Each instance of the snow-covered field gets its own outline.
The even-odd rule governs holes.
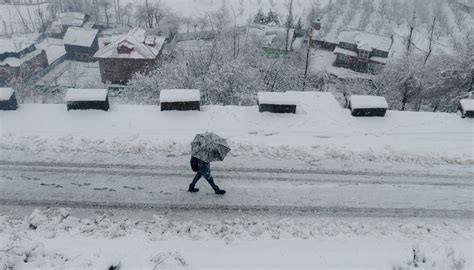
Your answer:
[[[151,158],[158,155],[185,156],[190,153],[189,144],[195,134],[207,131],[213,131],[229,139],[232,147],[234,156],[297,160],[316,165],[330,160],[358,162],[402,162],[422,164],[473,164],[473,122],[469,119],[463,119],[457,114],[389,111],[385,118],[355,118],[351,116],[349,110],[343,110],[331,94],[314,92],[302,93],[293,93],[299,101],[296,115],[282,115],[266,113],[258,113],[258,107],[233,107],[207,106],[200,112],[160,112],[157,106],[112,105],[110,112],[94,111],[66,111],[66,106],[59,104],[24,104],[15,112],[0,112],[0,150],[20,150],[45,153],[105,153],[114,155],[133,154]]]
[[[220,216],[198,213],[184,217],[163,213],[150,215],[146,220],[116,217],[104,214],[86,218],[74,216],[66,209],[55,209],[37,210],[23,219],[0,216],[0,267],[19,269],[106,269],[112,266],[119,266],[123,269],[337,269],[404,269],[472,269],[472,223],[465,221],[418,220],[410,219],[398,220],[317,218],[305,217],[284,218],[248,213]]]

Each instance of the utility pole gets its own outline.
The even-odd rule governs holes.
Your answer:
[[[289,5],[289,12],[287,20],[287,25],[286,38],[285,55],[289,54],[288,53],[288,48],[290,44],[289,37],[290,39],[290,34],[289,36],[291,26],[293,19],[293,10],[292,12],[293,5],[293,0],[290,0]]]
[[[311,48],[312,38],[313,32],[314,30],[319,31],[321,28],[321,20],[318,18],[316,21],[311,23],[310,33],[309,34],[307,51],[306,55],[306,59],[304,76],[303,87],[302,91],[305,91],[306,83],[308,75],[309,69],[310,50]]]

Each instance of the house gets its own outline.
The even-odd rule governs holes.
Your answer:
[[[58,21],[62,28],[63,33],[67,33],[66,32],[69,27],[82,27],[87,22],[90,17],[90,16],[84,13],[78,12],[63,12],[65,13],[60,13]]]
[[[287,28],[279,27],[265,27],[265,38],[264,51],[267,56],[279,57],[279,56],[284,54],[286,46],[288,51],[291,51],[294,38],[294,33],[295,33],[294,29],[290,29],[289,33],[287,33]]]
[[[65,48],[66,54],[66,59],[79,61],[88,62],[92,61],[94,54],[98,51],[99,47],[98,42],[98,29],[88,29],[76,27],[69,27],[63,40]]]
[[[86,14],[78,12],[65,12],[59,14],[59,18],[51,22],[51,24],[45,32],[45,35],[49,37],[54,38],[62,39],[66,33],[69,27],[84,27],[89,20],[90,16]]]
[[[134,28],[126,34],[115,38],[106,43],[107,45],[100,49],[93,57],[99,60],[99,65],[102,81],[112,83],[123,84],[130,80],[135,73],[149,70],[157,65],[166,39],[162,37],[146,35],[146,30],[139,28]]]
[[[176,42],[180,42],[194,40],[211,40],[215,38],[216,36],[216,32],[214,31],[197,31],[199,32],[195,32],[177,33],[174,37],[174,41]]]
[[[0,38],[0,85],[6,85],[17,80],[24,80],[29,78],[33,75],[42,70],[48,66],[48,60],[45,51],[36,49],[35,44],[26,39],[16,38]]]
[[[335,66],[348,68],[358,72],[367,73],[373,73],[380,69],[387,62],[393,42],[392,38],[377,35],[358,31],[344,31],[339,34],[336,47],[333,52],[337,55]]]
[[[62,39],[65,33],[63,30],[62,26],[59,21],[53,21],[50,26],[46,29],[45,34],[45,35],[49,37],[58,39]]]

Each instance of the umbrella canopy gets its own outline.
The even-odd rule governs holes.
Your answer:
[[[225,157],[231,150],[228,145],[227,140],[221,137],[216,134],[211,132],[208,132],[203,134],[197,134],[192,143],[191,142],[192,150],[192,156],[197,158],[206,162],[219,161],[223,161]]]

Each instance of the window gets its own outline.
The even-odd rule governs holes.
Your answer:
[[[370,54],[370,52],[369,51],[359,50],[358,56],[360,57],[358,58],[368,59]]]

